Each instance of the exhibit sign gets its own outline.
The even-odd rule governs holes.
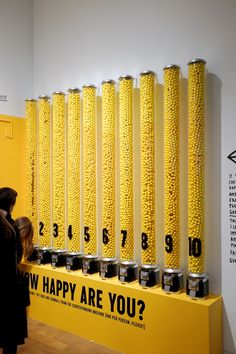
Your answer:
[[[104,345],[126,353],[180,354],[185,353],[200,354],[222,354],[222,329],[221,308],[222,304],[221,297],[213,295],[206,299],[193,300],[184,293],[174,294],[166,294],[160,287],[148,288],[141,287],[138,282],[128,283],[121,283],[117,278],[103,279],[97,273],[85,277],[81,270],[74,272],[68,272],[63,268],[52,269],[51,265],[34,265],[26,263],[21,266],[22,273],[29,278],[31,301],[29,309],[29,316],[53,326],[76,334]]]
[[[229,238],[228,236],[229,244],[229,253],[228,255],[229,263],[236,263],[236,174],[234,171],[233,173],[229,173],[228,186],[228,199],[229,221]],[[231,159],[231,161],[236,162],[236,151],[233,151],[235,155],[231,154],[227,157]]]

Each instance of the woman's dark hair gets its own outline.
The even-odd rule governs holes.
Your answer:
[[[32,223],[28,217],[24,216],[22,217],[20,217],[15,220],[15,225],[18,227],[20,234],[21,241],[23,246],[23,250],[24,256],[26,259],[32,254],[33,248],[33,243],[32,241],[34,233],[33,227]]]
[[[9,187],[2,187],[4,188],[0,188],[0,209],[5,210],[9,215],[10,213],[10,208],[14,206],[16,202],[17,192],[13,189]]]

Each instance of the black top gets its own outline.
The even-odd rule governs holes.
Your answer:
[[[0,348],[10,344],[13,345],[23,344],[24,340],[27,336],[27,327],[26,306],[19,301],[18,275],[17,268],[17,263],[19,263],[22,257],[23,250],[18,229],[9,215],[6,218],[13,228],[8,225],[6,227],[2,216],[0,216]]]

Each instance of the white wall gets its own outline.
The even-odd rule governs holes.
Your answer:
[[[3,114],[17,116],[24,116],[24,102],[25,98],[31,96],[32,92],[33,58],[32,44],[33,36],[33,4],[32,0],[0,0],[0,32],[1,36],[0,41],[0,70],[1,74],[0,83],[0,95],[7,95],[7,102],[0,101],[0,113]]]
[[[222,293],[224,301],[224,349],[230,353],[236,353],[236,263],[229,263],[230,236],[229,221],[229,173],[236,174],[236,164],[227,159],[227,155],[236,149],[235,137],[236,125],[235,115],[236,111],[235,89],[236,75],[235,65],[236,61],[235,37],[236,29],[236,0],[178,0],[119,0],[66,0],[0,0],[0,11],[1,49],[0,64],[1,70],[0,95],[8,95],[8,102],[0,102],[0,113],[20,116],[24,116],[24,100],[32,95],[32,79],[34,75],[33,92],[35,97],[41,94],[50,94],[55,90],[66,90],[72,86],[80,87],[84,84],[91,83],[99,86],[102,80],[109,78],[117,79],[122,74],[128,73],[138,77],[139,72],[146,69],[154,70],[158,76],[158,80],[162,84],[162,66],[172,63],[181,64],[183,77],[182,96],[186,95],[187,61],[198,56],[207,60],[207,71],[206,152],[206,233],[207,237],[206,262],[206,270],[211,276],[211,292]],[[182,107],[182,117],[186,119],[186,107]],[[186,224],[183,223],[182,231],[186,232]],[[186,245],[182,248],[186,251]]]
[[[224,66],[228,66],[233,63],[232,48],[229,36],[233,36],[235,28],[234,20],[235,2],[228,0],[224,2],[217,0],[200,1],[146,0],[123,0],[119,1],[109,0],[90,0],[86,1],[76,0],[63,1],[51,0],[34,0],[34,6],[34,93],[51,92],[56,89],[66,89],[71,85],[75,83],[80,86],[84,83],[89,82],[99,83],[105,78],[116,78],[122,73],[130,73],[136,76],[140,71],[147,68],[155,70],[161,75],[162,67],[168,63],[178,63],[182,65],[184,74],[186,73],[186,64],[189,58],[202,57],[207,59],[209,71],[217,74],[222,79],[226,79],[229,74]],[[221,64],[224,57],[224,65]]]

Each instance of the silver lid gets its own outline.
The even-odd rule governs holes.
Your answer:
[[[44,251],[52,251],[52,248],[50,247],[39,247],[39,250]]]
[[[70,93],[79,93],[82,91],[78,88],[77,88],[71,87],[73,88],[69,88],[68,91]]]
[[[151,75],[156,75],[154,71],[150,70],[146,70],[141,72],[140,71],[140,76]]]
[[[61,91],[57,91],[53,92],[53,95],[65,95],[65,93]]]
[[[107,79],[109,80],[103,80],[101,84],[103,85],[104,84],[110,84],[115,85],[116,83],[117,82],[111,79]]]
[[[99,257],[98,255],[93,255],[87,254],[89,255],[84,255],[84,258],[87,259],[96,260],[97,259],[98,261]]]
[[[119,81],[126,80],[134,80],[134,77],[128,74],[124,75],[122,75],[119,77]]]
[[[40,95],[39,94],[38,99],[45,100],[50,100],[51,97],[47,95]]]
[[[28,98],[24,100],[26,101],[24,102],[37,102],[37,99],[33,98]]]
[[[163,70],[174,68],[176,69],[180,69],[180,66],[176,64],[172,64],[164,66]]]
[[[53,249],[52,252],[58,254],[66,253],[66,250],[60,249]]]
[[[174,274],[178,274],[182,273],[182,270],[181,269],[177,269],[176,267],[176,269],[170,268],[165,268],[161,271],[163,271],[163,273]]]
[[[78,252],[68,252],[68,254],[67,252],[68,256],[76,256],[81,257],[82,255],[82,253]]]
[[[204,279],[209,279],[209,274],[205,273],[192,273],[190,271],[187,275],[188,277],[197,278],[195,279],[199,278]]]
[[[124,267],[134,266],[138,266],[137,262],[132,260],[127,260],[125,261],[120,261],[120,266],[126,266]]]
[[[106,258],[102,258],[101,261],[102,262],[110,263],[111,262],[117,262],[117,258],[113,257],[114,258],[110,257],[112,258],[107,257]]]
[[[141,266],[141,270],[146,270],[150,269],[151,270],[158,269],[157,265],[147,264],[142,264]]]
[[[92,88],[97,89],[97,87],[95,85],[91,84],[86,84],[81,87],[83,88]]]
[[[201,63],[206,64],[207,62],[203,59],[198,58],[194,59],[188,62],[188,66],[189,65],[197,63]]]

